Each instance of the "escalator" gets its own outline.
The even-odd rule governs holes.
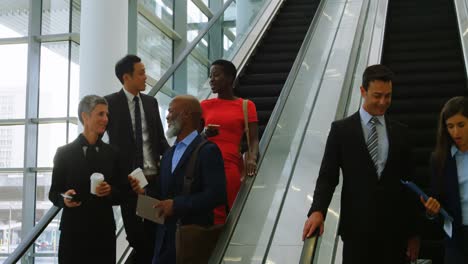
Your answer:
[[[454,4],[452,0],[390,0],[389,4],[382,62],[393,70],[396,76],[393,85],[393,99],[388,114],[397,120],[409,126],[411,139],[414,151],[413,155],[415,167],[415,181],[425,189],[429,190],[431,172],[429,168],[429,162],[430,154],[435,145],[436,133],[438,116],[444,103],[451,97],[468,95],[467,83]],[[442,230],[427,221],[421,228],[422,239],[421,258],[426,259],[432,259],[434,264],[443,263],[443,235]]]
[[[252,100],[256,105],[259,121],[259,139],[262,136],[283,87],[290,72],[299,50],[321,0],[286,0],[276,16],[270,27],[264,35],[262,40],[256,48],[252,57],[248,60],[247,65],[239,75],[238,82],[235,90],[235,94],[240,97]]]

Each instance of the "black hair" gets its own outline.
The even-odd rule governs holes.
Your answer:
[[[216,61],[212,62],[211,66],[218,65],[218,66],[222,66],[223,70],[223,72],[226,76],[230,76],[232,79],[233,84],[235,80],[237,75],[237,70],[233,63],[230,61],[220,59],[218,60],[214,60]]]
[[[117,62],[115,66],[115,73],[117,77],[122,84],[124,84],[123,76],[124,74],[128,74],[132,75],[134,71],[134,64],[137,63],[141,62],[141,58],[135,55],[129,54],[124,57]]]
[[[377,65],[368,66],[365,70],[363,74],[362,81],[362,86],[367,92],[370,82],[377,80],[386,82],[390,82],[394,79],[394,74],[389,68],[385,66],[380,64],[375,64]]]

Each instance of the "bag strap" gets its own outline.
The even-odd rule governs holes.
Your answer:
[[[246,134],[246,138],[248,149],[248,154],[250,151],[250,138],[249,133],[248,116],[248,101],[247,99],[243,99],[243,106],[244,124],[244,131]]]
[[[192,184],[194,182],[196,173],[195,168],[198,157],[200,150],[203,146],[209,142],[208,140],[204,139],[197,145],[197,146],[191,155],[187,168],[185,172],[184,179],[183,190],[182,194],[185,195],[190,195]],[[226,215],[229,214],[229,207],[226,202],[225,206],[226,214]]]
[[[195,171],[196,161],[197,161],[200,150],[208,141],[204,139],[197,145],[197,146],[193,152],[192,153],[189,161],[188,166],[185,172],[183,190],[182,194],[185,195],[189,195],[191,191],[191,187],[193,182],[195,178]]]

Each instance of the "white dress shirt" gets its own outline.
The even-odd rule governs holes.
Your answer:
[[[140,111],[141,113],[142,128],[143,150],[143,162],[144,168],[143,169],[145,175],[153,174],[157,174],[157,169],[156,164],[152,157],[151,152],[152,154],[152,149],[149,136],[149,132],[145,114],[142,103],[141,99],[140,94],[138,94]],[[125,95],[126,95],[132,123],[132,127],[135,135],[135,103],[133,100],[135,96],[129,92],[124,88]]]

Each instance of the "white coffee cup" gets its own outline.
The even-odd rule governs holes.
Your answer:
[[[96,189],[98,185],[104,181],[104,175],[96,172],[92,174],[90,178],[91,183],[90,186],[90,191],[92,194],[96,194]]]
[[[141,169],[142,168],[136,168],[135,170],[130,173],[130,175],[139,181],[139,187],[143,189],[148,183],[148,182],[146,178]]]

